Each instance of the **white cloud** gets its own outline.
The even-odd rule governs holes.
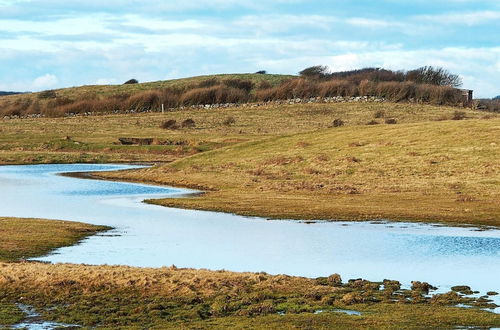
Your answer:
[[[45,74],[45,75],[38,77],[33,81],[32,86],[37,90],[45,89],[53,87],[58,84],[59,80],[58,79],[55,75],[49,74]]]
[[[466,12],[448,13],[437,15],[427,15],[415,16],[413,20],[423,20],[428,22],[432,22],[436,24],[446,24],[453,25],[451,24],[466,25],[471,26],[481,24],[486,24],[500,20],[500,11],[477,11],[473,12]]]

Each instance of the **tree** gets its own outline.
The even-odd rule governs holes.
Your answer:
[[[136,84],[140,82],[136,79],[131,79],[127,81],[123,84]]]
[[[500,100],[500,95],[499,95],[495,97],[494,96],[493,100]]]
[[[407,81],[412,81],[417,83],[437,85],[440,86],[448,86],[456,88],[462,86],[462,80],[460,76],[455,74],[451,73],[445,69],[440,67],[435,68],[431,66],[426,66],[413,70],[407,72],[406,77]]]
[[[300,76],[304,77],[305,78],[309,78],[322,79],[328,77],[330,74],[329,68],[326,66],[319,65],[315,66],[309,67],[299,72]]]

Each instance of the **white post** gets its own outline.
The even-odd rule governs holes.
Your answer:
[[[161,107],[162,113],[164,113],[164,104],[162,104]]]

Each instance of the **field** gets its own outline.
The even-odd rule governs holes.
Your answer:
[[[499,155],[500,121],[498,115],[456,108],[390,103],[346,103],[320,104],[291,105],[174,111],[163,114],[150,114],[6,120],[2,122],[0,140],[0,163],[5,164],[92,162],[148,162],[159,164],[152,169],[99,175],[112,178],[199,188],[208,192],[201,197],[175,200],[153,201],[162,205],[213,210],[277,218],[306,219],[383,219],[418,221],[441,221],[464,224],[499,225],[500,172],[497,160]],[[121,137],[151,138],[168,143],[155,145],[123,145],[117,140]],[[197,126],[193,128],[161,129],[160,123],[170,119],[180,122],[192,118]],[[343,121],[343,127],[332,127],[335,118]],[[233,118],[235,123],[227,124],[227,118]],[[463,120],[452,120],[458,113]],[[396,124],[385,124],[391,118]]]
[[[135,162],[156,164],[152,168],[120,172],[100,173],[98,177],[196,188],[206,192],[198,197],[148,201],[167,206],[221,211],[272,218],[350,220],[381,219],[500,226],[500,176],[500,115],[460,108],[400,103],[352,102],[253,106],[213,109],[186,109],[160,113],[4,120],[0,121],[0,164],[72,163],[77,162]],[[53,265],[11,262],[21,258],[43,254],[61,245],[69,245],[92,233],[103,229],[80,224],[1,218],[0,223],[0,304],[0,325],[14,324],[24,317],[14,303],[33,305],[47,320],[108,328],[124,327],[197,328],[332,328],[452,328],[468,326],[500,326],[500,316],[485,311],[452,307],[458,303],[487,307],[487,298],[474,299],[455,293],[426,297],[421,285],[409,290],[401,290],[396,282],[339,281],[338,277],[311,279],[261,273],[247,273],[169,268],[145,269],[122,267],[71,265]],[[180,123],[191,118],[196,126],[167,129],[159,127],[168,119]],[[146,145],[123,145],[118,138],[150,138],[156,142]],[[339,309],[358,310],[362,315],[344,315]]]

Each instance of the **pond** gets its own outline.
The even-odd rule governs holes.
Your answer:
[[[133,168],[127,165],[72,164],[74,165],[59,165],[0,166],[0,216],[45,218],[77,221],[114,227],[114,230],[88,238],[78,245],[59,249],[47,256],[37,259],[52,262],[121,265],[148,267],[170,266],[259,272],[315,277],[339,273],[343,279],[360,278],[377,281],[387,278],[397,280],[407,285],[413,280],[426,281],[445,290],[455,285],[470,285],[474,290],[500,292],[500,230],[485,230],[442,226],[430,224],[377,222],[334,222],[318,221],[314,223],[246,217],[229,214],[168,208],[142,203],[143,199],[180,196],[194,192],[190,190],[146,185],[75,178],[57,175],[64,172],[115,170]]]

